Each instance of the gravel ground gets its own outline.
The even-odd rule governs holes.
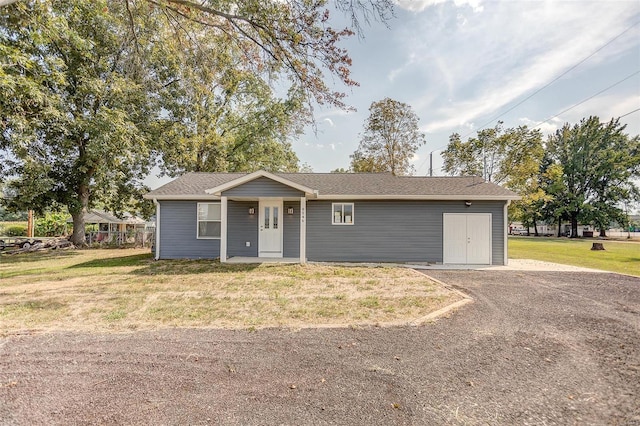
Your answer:
[[[434,322],[423,326],[355,329],[260,330],[256,332],[177,329],[126,334],[56,334],[11,336],[0,339],[0,424],[212,424],[235,425],[308,424],[380,425],[465,424],[614,424],[640,424],[640,279],[627,276],[574,272],[488,271],[442,271],[425,271],[432,277],[453,285],[473,297],[475,301]]]

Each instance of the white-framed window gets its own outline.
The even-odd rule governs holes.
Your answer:
[[[353,225],[354,221],[354,203],[332,203],[332,225]]]
[[[221,205],[219,201],[214,203],[197,203],[197,239],[219,239],[221,234]]]

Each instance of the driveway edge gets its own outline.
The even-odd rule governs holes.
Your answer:
[[[445,307],[409,322],[409,325],[414,326],[419,326],[445,315],[446,314],[461,307],[473,302],[473,298],[459,290],[425,273],[424,270],[416,270],[420,273],[449,290],[456,293],[462,297],[463,299],[453,303]]]

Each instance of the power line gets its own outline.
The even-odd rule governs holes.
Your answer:
[[[479,131],[499,118],[505,115],[537,94],[585,62],[613,42],[629,31],[640,23],[640,20],[630,26],[583,59],[546,84],[518,103],[481,126],[477,129],[461,137],[464,138],[475,132]]]
[[[582,64],[623,35],[639,24],[640,24],[640,20],[630,26],[620,33],[611,39],[587,56],[572,66],[549,82],[524,99],[476,129],[462,136],[461,139],[466,137],[483,129],[484,127],[513,110],[564,76]],[[586,99],[564,111],[536,125],[534,128],[568,111],[617,85],[638,73],[638,71],[624,79]],[[445,148],[448,144],[445,144],[434,150],[430,151],[430,155]],[[427,157],[417,169],[421,169],[426,163],[428,159]],[[632,113],[640,110],[639,108],[617,118],[621,118]]]
[[[634,110],[620,116],[617,118],[622,118],[631,114],[635,112],[640,111],[640,108],[638,108]]]
[[[638,74],[640,74],[640,70],[638,70],[605,88],[564,110],[545,120],[540,122],[530,128],[534,129],[547,122],[569,111],[586,102],[607,91],[629,79]],[[636,108],[638,109],[633,110],[618,117],[618,118],[622,118],[638,111],[640,111],[640,108]],[[431,151],[431,153],[439,151],[448,145],[444,145],[439,148]],[[426,158],[425,161],[420,165],[419,169],[427,162]]]
[[[640,73],[640,69],[624,78],[591,96],[575,104],[568,108],[545,120],[531,127],[536,128],[545,123],[560,115],[565,113],[586,102],[593,98],[614,87],[629,79],[634,76]]]

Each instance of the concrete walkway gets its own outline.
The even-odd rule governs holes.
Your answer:
[[[403,267],[420,270],[455,270],[478,271],[520,271],[575,272],[611,273],[607,271],[569,265],[560,264],[529,259],[509,259],[508,265],[469,265],[418,263],[341,263],[333,262],[329,263],[323,262],[308,262],[311,264],[320,264],[344,266],[354,266],[377,267],[381,266],[398,267]]]
[[[530,259],[510,259],[507,266],[497,266],[491,267],[491,269],[498,270],[527,271],[567,272],[582,272],[605,273],[609,273],[611,272],[597,269],[568,265],[554,263]]]
[[[491,266],[473,265],[444,265],[440,264],[432,265],[412,265],[411,267],[415,269],[438,270],[483,270],[506,271],[529,271],[562,272],[581,272],[608,273],[608,271],[555,263],[529,259],[509,259],[508,265],[495,265]]]

